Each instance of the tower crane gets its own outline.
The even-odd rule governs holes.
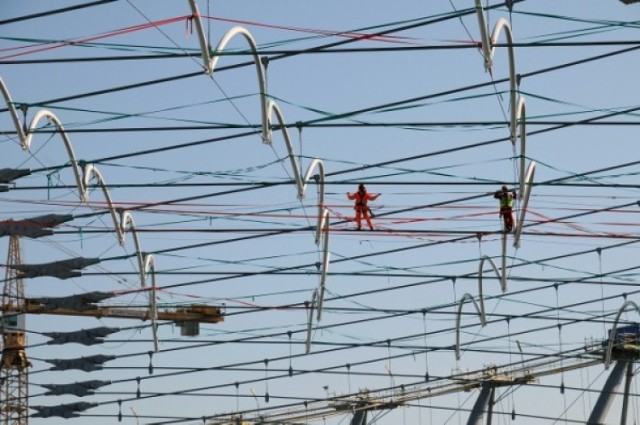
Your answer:
[[[23,279],[18,271],[7,267],[2,300],[3,315],[2,320],[2,352],[0,362],[0,416],[4,425],[23,425],[28,423],[28,368],[30,364],[25,351],[26,340],[24,315],[14,315],[6,316],[6,311],[19,311],[23,309],[25,301]],[[7,264],[21,264],[20,240],[19,236],[11,235],[9,244]]]
[[[93,292],[57,298],[26,298],[23,280],[26,274],[21,268],[20,236],[12,234],[10,238],[7,262],[6,275],[2,300],[2,354],[0,360],[0,421],[3,425],[27,425],[29,416],[28,391],[28,369],[31,365],[26,354],[25,314],[42,314],[104,318],[106,317],[145,320],[151,319],[152,313],[147,309],[137,309],[106,307],[94,304],[117,294],[108,292]],[[220,307],[202,304],[193,304],[171,308],[158,308],[157,319],[174,322],[180,328],[182,336],[194,336],[199,334],[199,323],[217,323],[223,321],[224,314]]]

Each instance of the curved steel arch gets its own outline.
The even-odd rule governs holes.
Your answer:
[[[82,202],[88,201],[88,188],[91,177],[95,178],[100,185],[107,202],[108,207],[120,245],[124,244],[126,228],[128,224],[133,232],[140,273],[142,287],[146,287],[146,275],[151,268],[152,272],[152,297],[150,297],[150,314],[153,328],[154,346],[155,351],[158,352],[157,331],[156,327],[157,315],[155,271],[155,264],[153,256],[149,255],[142,259],[139,241],[132,216],[129,212],[122,212],[120,221],[118,221],[111,197],[102,175],[94,164],[84,164],[81,177],[79,164],[77,160],[70,140],[62,124],[55,114],[48,110],[41,110],[37,112],[31,121],[26,133],[22,127],[10,95],[2,79],[0,77],[0,88],[10,113],[23,149],[29,151],[33,140],[34,130],[42,118],[46,118],[49,122],[53,122],[61,135],[71,162],[80,198]]]
[[[475,0],[476,10],[481,33],[484,63],[486,69],[490,70],[493,65],[493,59],[495,51],[495,45],[503,28],[508,41],[509,62],[510,100],[510,140],[515,146],[518,136],[518,125],[519,123],[521,145],[519,182],[520,188],[520,198],[525,200],[519,218],[516,222],[515,228],[514,247],[520,248],[520,238],[531,189],[531,183],[535,170],[535,162],[530,163],[525,176],[524,168],[526,148],[526,109],[524,97],[520,97],[516,103],[517,80],[515,68],[515,52],[513,46],[513,35],[509,22],[501,17],[496,24],[490,39],[487,30],[487,26],[483,7],[480,0]]]
[[[319,290],[315,289],[312,295],[311,300],[309,304],[309,309],[307,325],[307,330],[305,346],[305,354],[309,354],[311,346],[311,337],[312,325],[314,309],[315,308],[318,296],[318,291]]]
[[[149,299],[149,305],[150,317],[152,324],[152,330],[154,345],[154,351],[158,353],[157,320],[157,302],[155,272],[155,258],[150,254],[143,256],[140,244],[132,214],[129,211],[123,210],[120,213],[120,218],[118,235],[122,245],[124,244],[127,225],[133,236],[138,262],[141,286],[142,288],[146,288],[147,275],[151,272],[152,287]]]
[[[501,30],[504,29],[508,44],[509,58],[510,92],[510,140],[514,145],[516,141],[516,98],[515,100],[516,88],[515,55],[513,45],[513,36],[511,28],[507,20],[501,17],[496,24],[490,39],[488,33],[484,10],[480,0],[475,0],[476,9],[481,35],[481,40],[485,69],[489,71],[493,65],[493,59],[495,51],[495,45],[499,37]]]
[[[520,171],[519,182],[520,198],[522,201],[520,208],[520,216],[516,222],[514,236],[514,247],[519,248],[521,235],[525,217],[529,202],[536,165],[536,161],[531,161],[525,173],[526,149],[526,105],[525,98],[520,95],[516,109],[516,122],[520,125],[515,126],[516,136],[520,138]]]
[[[19,135],[22,134],[21,142],[23,150],[30,150],[32,139],[33,141],[34,130],[41,119],[45,118],[50,122],[54,123],[63,140],[68,155],[70,160],[78,189],[80,198],[82,202],[86,202],[86,191],[80,173],[79,164],[77,160],[70,140],[60,121],[53,112],[46,110],[39,110],[33,118],[25,134],[20,128]]]
[[[524,223],[524,219],[526,214],[531,193],[532,186],[533,180],[535,174],[536,162],[532,160],[529,164],[524,180],[524,191],[522,197],[522,202],[520,206],[520,215],[515,225],[514,240],[513,246],[519,249],[520,245],[520,239],[522,231],[522,227]]]
[[[321,234],[328,218],[328,211],[324,208],[325,176],[323,161],[315,157],[310,164],[303,178],[298,184],[298,197],[301,199],[304,195],[309,181],[315,168],[318,168],[319,172],[318,177],[318,221],[316,227],[315,244],[320,244]]]
[[[146,277],[150,270],[151,272],[151,295],[149,298],[149,303],[150,317],[152,325],[152,331],[154,346],[154,351],[158,353],[159,347],[158,348],[157,325],[157,317],[156,290],[155,267],[155,261],[153,255],[149,254],[145,256],[143,274],[144,278],[142,287],[146,287]]]
[[[312,298],[311,307],[308,318],[307,333],[306,352],[308,355],[310,348],[311,329],[313,318],[313,313],[314,307],[317,307],[317,312],[316,321],[320,322],[322,313],[324,297],[326,285],[326,279],[330,262],[329,241],[329,212],[325,207],[322,214],[322,221],[323,225],[322,229],[323,241],[323,257],[321,265],[321,274],[319,286],[314,292]]]
[[[302,199],[305,195],[309,180],[311,179],[314,171],[317,168],[319,172],[318,177],[319,188],[318,189],[318,219],[316,227],[315,241],[316,245],[323,241],[323,259],[321,267],[321,278],[318,299],[318,305],[317,320],[320,321],[324,296],[326,279],[329,265],[329,253],[328,246],[329,240],[328,229],[328,225],[330,213],[324,206],[324,184],[325,176],[324,165],[321,159],[315,158],[312,160],[304,176],[301,176],[299,166],[287,128],[283,113],[275,101],[269,100],[267,107],[267,116],[269,120],[274,113],[281,128],[287,150],[296,186],[298,199]]]
[[[484,9],[481,3],[481,0],[475,0],[475,5],[478,22],[480,31],[481,41],[481,48],[483,53],[483,57],[486,71],[490,69],[491,65],[488,61],[490,57],[491,57],[489,53],[490,47],[490,39],[488,33],[488,29],[485,16]]]
[[[189,0],[192,13],[195,18],[196,27],[206,74],[212,76],[215,70],[215,67],[220,56],[219,53],[224,50],[227,44],[235,35],[239,34],[243,36],[248,43],[252,51],[257,73],[260,92],[260,101],[262,117],[262,138],[264,143],[271,144],[271,134],[267,118],[266,91],[266,82],[262,65],[258,52],[257,45],[250,32],[246,29],[240,26],[234,27],[227,32],[219,42],[214,51],[210,53],[209,44],[207,41],[205,34],[196,0]]]
[[[485,55],[485,66],[491,67],[493,64],[493,58],[495,50],[494,44],[495,45],[503,27],[505,30],[505,34],[509,45],[508,49],[509,55],[509,69],[510,91],[510,139],[513,145],[516,141],[516,102],[517,80],[515,68],[515,55],[513,47],[513,38],[511,29],[509,23],[504,18],[500,18],[494,28],[491,39],[491,46],[489,59],[487,63],[487,58]]]
[[[125,210],[120,210],[120,220],[118,228],[118,234],[120,245],[124,245],[127,226],[132,232],[138,263],[141,286],[145,287],[144,259],[142,255],[140,242],[137,233],[136,226],[131,213]]]
[[[482,279],[483,275],[483,266],[485,261],[488,260],[492,267],[495,273],[499,280],[501,288],[502,293],[505,293],[507,289],[506,283],[506,279],[505,270],[503,269],[501,274],[494,262],[489,256],[483,255],[480,261],[478,271],[478,286],[480,302],[480,310],[482,315],[486,317],[485,315],[484,300]]]
[[[516,108],[516,124],[515,128],[516,134],[516,138],[520,137],[520,173],[519,180],[520,198],[523,197],[525,174],[526,146],[526,105],[525,98],[519,95]]]
[[[16,129],[17,134],[23,146],[24,146],[24,141],[26,137],[25,133],[20,122],[16,109],[9,92],[2,78],[0,78],[0,90],[2,93],[4,98],[13,122]]]
[[[640,315],[640,308],[635,302],[628,300],[622,305],[617,313],[611,329],[608,343],[606,352],[605,363],[605,370],[609,368],[611,361],[612,352],[613,348],[613,341],[615,338],[616,331],[620,316],[625,310],[629,306],[633,306],[636,312]]]
[[[319,202],[318,207],[318,221],[315,240],[317,244],[321,242],[321,232],[325,232],[323,248],[323,257],[320,288],[322,293],[319,297],[318,320],[321,316],[321,308],[329,262],[328,241],[328,223],[329,213],[324,207],[324,167],[321,159],[313,159],[304,177],[301,177],[298,165],[281,110],[273,100],[267,101],[267,93],[265,76],[255,40],[248,30],[240,26],[234,27],[225,34],[211,55],[196,0],[189,0],[192,13],[194,17],[206,73],[212,76],[220,54],[235,35],[242,35],[248,43],[252,51],[257,73],[260,92],[260,101],[262,116],[262,138],[264,143],[272,144],[272,135],[270,117],[274,113],[279,121],[287,147],[299,198],[303,197],[309,180],[315,167],[319,168],[320,174]]]
[[[480,310],[475,300],[469,293],[464,293],[460,299],[457,313],[456,322],[456,339],[455,350],[456,360],[460,360],[460,327],[461,313],[463,305],[465,300],[471,300],[480,318],[481,325],[483,328],[486,324],[486,318],[484,312]]]
[[[298,163],[296,159],[293,147],[282,111],[274,100],[270,100],[267,104],[267,126],[269,133],[269,138],[270,142],[272,139],[270,122],[272,114],[275,114],[282,131],[282,133],[289,156],[290,163],[293,173],[298,195],[300,199],[304,196],[304,186],[300,172]]]
[[[206,72],[209,75],[213,75],[220,53],[234,36],[240,34],[245,38],[253,52],[253,57],[259,81],[263,129],[262,136],[264,143],[272,144],[272,132],[270,122],[271,117],[274,112],[281,128],[289,154],[289,158],[294,175],[298,193],[300,200],[304,195],[307,184],[313,170],[317,166],[320,171],[320,181],[321,189],[319,194],[320,198],[318,209],[318,224],[316,234],[316,243],[319,243],[319,236],[322,226],[322,210],[324,206],[324,169],[322,161],[315,158],[310,165],[305,176],[301,177],[300,172],[282,112],[276,102],[272,100],[267,101],[266,82],[260,58],[257,51],[257,45],[250,32],[241,26],[237,26],[228,31],[219,42],[214,52],[210,54],[209,45],[206,39],[199,10],[195,0],[189,0],[192,13],[195,19],[198,36]]]
[[[318,219],[315,240],[316,244],[320,244],[320,234],[324,225],[324,184],[325,176],[324,165],[321,159],[314,158],[310,164],[304,176],[301,176],[299,166],[287,128],[285,120],[281,110],[275,101],[269,100],[267,108],[267,114],[269,121],[274,113],[280,125],[288,153],[290,163],[294,176],[297,191],[297,195],[300,200],[304,197],[308,183],[312,176],[313,171],[318,167],[319,175],[319,185],[318,194],[319,198],[318,205]]]
[[[322,230],[323,236],[323,258],[321,266],[321,274],[318,301],[317,321],[321,321],[321,316],[324,297],[326,281],[326,279],[330,262],[329,243],[329,211],[325,208],[322,215],[323,216],[322,221],[324,224]]]
[[[120,233],[121,227],[116,216],[116,212],[113,203],[106,185],[101,173],[99,171],[93,164],[85,164],[83,168],[82,191],[81,197],[85,203],[88,198],[88,190],[89,182],[92,176],[98,181],[107,202],[107,206],[113,221],[115,230],[121,246],[123,242],[123,238]]]

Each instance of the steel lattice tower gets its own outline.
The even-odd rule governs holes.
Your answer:
[[[2,322],[2,354],[0,362],[0,405],[1,425],[23,425],[28,424],[29,409],[28,404],[28,369],[30,365],[25,352],[26,341],[25,326],[25,315],[19,313],[24,311],[25,304],[23,279],[17,270],[7,267],[2,300],[2,309],[3,315]],[[10,236],[7,265],[21,264],[20,240],[18,236]]]

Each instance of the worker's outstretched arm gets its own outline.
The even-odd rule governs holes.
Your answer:
[[[347,198],[350,200],[354,200],[355,198],[355,194],[353,194],[349,192],[347,192]]]

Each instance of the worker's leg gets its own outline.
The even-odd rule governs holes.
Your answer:
[[[355,216],[355,220],[357,225],[357,230],[361,230],[361,226],[362,214],[360,210],[358,209],[357,208]]]
[[[513,213],[511,209],[505,209],[502,213],[504,218],[505,226],[505,231],[509,233],[513,230]]]
[[[508,232],[508,213],[506,209],[507,208],[501,207],[500,210],[499,214],[501,219],[503,220],[503,230],[506,232]]]
[[[510,225],[509,221],[509,217],[508,213],[504,212],[502,214],[504,224],[503,225],[503,230],[508,233],[510,231],[509,227]]]
[[[368,226],[369,226],[370,230],[373,230],[373,226],[371,220],[367,211],[365,210],[363,213],[363,214]]]

